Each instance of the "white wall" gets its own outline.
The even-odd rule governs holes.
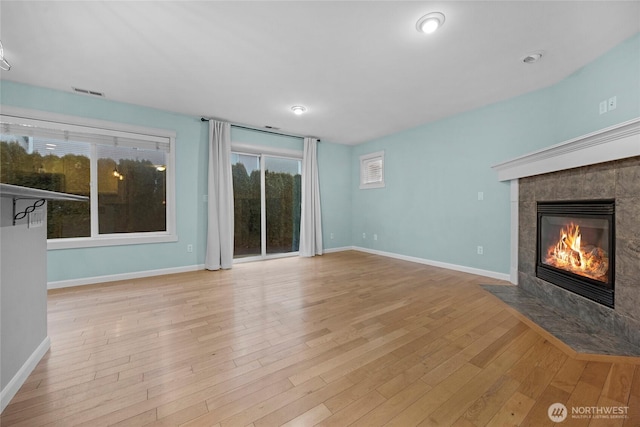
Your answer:
[[[17,225],[12,226],[12,198],[3,196],[0,200],[1,219],[0,226],[0,358],[1,410],[6,406],[48,348],[47,325],[46,248],[46,213],[43,225],[37,228],[28,228],[25,220],[20,221]],[[29,201],[18,201],[18,209],[24,207]]]

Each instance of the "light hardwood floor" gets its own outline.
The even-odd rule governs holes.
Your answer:
[[[562,426],[640,426],[640,359],[578,356],[523,319],[478,285],[496,280],[357,252],[340,252],[313,258],[291,258],[237,265],[230,271],[188,273],[52,291],[49,296],[49,334],[53,345],[1,416],[1,426],[104,426],[177,425],[200,426],[378,426],[554,426],[547,414],[548,405],[559,401],[567,406],[629,407],[627,419],[567,419]]]

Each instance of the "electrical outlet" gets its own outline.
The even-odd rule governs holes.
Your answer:
[[[192,253],[193,251],[193,246],[194,245],[191,244],[187,245],[187,251],[188,253]]]
[[[333,240],[334,238],[334,233],[330,233],[330,239]]]
[[[477,254],[479,255],[483,255],[483,247],[481,246],[477,246]]]
[[[362,233],[362,238],[365,239],[366,239],[366,233]]]
[[[374,234],[373,237],[374,241],[377,241],[378,239],[378,238],[377,234]]]
[[[616,109],[617,107],[617,96],[612,96],[614,97],[610,97],[608,101],[608,111],[611,111]]]
[[[32,212],[28,214],[28,228],[35,228],[42,227],[44,223],[44,210],[41,208],[37,208]]]
[[[482,192],[478,192],[478,200],[480,201],[484,200],[484,193]]]
[[[601,101],[599,105],[599,114],[605,114],[607,111],[607,101],[605,100],[603,101]]]

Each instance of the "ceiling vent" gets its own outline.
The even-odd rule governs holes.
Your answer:
[[[278,127],[266,125],[264,126],[266,129],[275,130],[280,130],[280,128]]]
[[[104,93],[95,91],[72,87],[72,88],[75,92],[87,95],[103,97],[105,97]]]

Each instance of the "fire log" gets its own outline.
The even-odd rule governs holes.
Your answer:
[[[581,266],[581,258],[580,253],[572,248],[571,247],[567,242],[567,237],[563,235],[562,241],[566,247],[567,250],[570,254],[570,259],[574,261],[574,263],[573,264],[577,266]]]

